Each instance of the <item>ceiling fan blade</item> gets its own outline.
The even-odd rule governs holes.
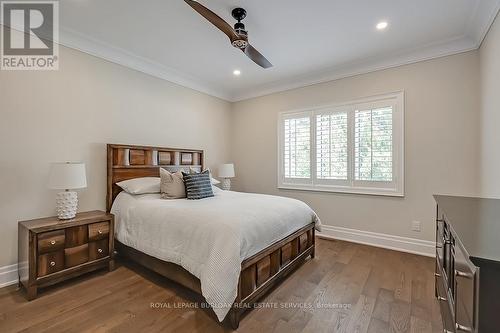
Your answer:
[[[238,38],[238,36],[231,26],[219,16],[207,8],[196,1],[192,0],[183,0],[196,11],[229,37],[231,41]]]
[[[248,44],[246,48],[242,51],[253,61],[260,66],[264,68],[269,68],[274,66],[265,58],[265,57],[249,44]]]

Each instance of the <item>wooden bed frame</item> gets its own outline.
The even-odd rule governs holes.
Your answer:
[[[315,234],[314,223],[311,223],[243,261],[239,280],[237,297],[225,320],[229,322],[233,329],[238,329],[241,314],[255,303],[268,291],[296,268],[303,264],[308,257],[314,258],[315,252]],[[142,146],[107,144],[107,211],[109,212],[114,200],[121,190],[115,183],[125,180],[141,177],[159,177],[159,166],[172,171],[181,169],[192,168],[202,171],[204,164],[204,155],[203,150],[178,149]],[[115,239],[115,247],[119,255],[131,260],[172,280],[201,295],[200,280],[179,265],[160,260],[125,245]]]

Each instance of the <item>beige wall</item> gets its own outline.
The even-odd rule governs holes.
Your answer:
[[[500,110],[500,18],[497,17],[479,51],[480,57],[481,87],[481,184],[481,195],[489,197],[495,197],[500,198]]]
[[[233,107],[231,156],[235,164],[237,178],[233,181],[237,190],[290,196],[307,202],[319,215],[325,224],[426,240],[432,240],[434,236],[434,210],[433,193],[440,193],[466,195],[478,193],[478,151],[479,55],[475,51],[311,86],[235,103]],[[406,197],[400,198],[308,192],[277,189],[277,117],[279,112],[324,104],[347,101],[362,97],[396,91],[405,89],[406,105]],[[411,220],[421,220],[423,228],[421,234],[410,230]]]
[[[229,156],[229,138],[230,104],[226,102],[70,49],[60,47],[60,70],[51,72],[0,72],[0,267],[17,263],[17,220],[53,215],[55,192],[47,189],[46,184],[50,161],[84,161],[87,165],[88,188],[80,192],[80,210],[105,209],[106,175],[106,143],[124,143],[205,149],[207,166],[213,167],[222,161],[227,161]]]

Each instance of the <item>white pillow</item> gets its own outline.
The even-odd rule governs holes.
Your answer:
[[[115,183],[128,193],[136,195],[139,194],[160,193],[160,177],[144,177],[140,178],[136,178]]]
[[[224,191],[218,187],[212,185],[212,188],[214,195],[219,195]]]

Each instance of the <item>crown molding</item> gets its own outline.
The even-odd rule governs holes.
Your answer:
[[[494,21],[497,16],[500,9],[500,0],[482,0],[480,1],[476,0],[476,4],[475,8],[472,12],[469,20],[466,25],[466,30],[465,34],[471,38],[476,42],[476,46],[478,49],[481,45]]]
[[[368,73],[464,52],[470,51],[478,48],[481,43],[466,35],[449,40],[402,52],[390,59],[384,57],[378,58],[371,58],[337,67],[287,79],[259,85],[257,89],[253,89],[247,93],[241,94],[232,94],[227,91],[212,89],[213,85],[197,78],[132,53],[126,50],[108,44],[78,32],[60,27],[59,44],[126,67],[179,85],[188,88],[231,102],[237,102],[252,98],[259,97],[288,90],[304,87],[339,79]]]
[[[59,44],[64,46],[108,61],[173,83],[188,88],[228,101],[231,101],[231,96],[225,92],[212,88],[213,84],[209,82],[205,82],[200,78],[188,75],[182,72],[166,66],[123,49],[103,42],[81,33],[66,28],[60,27]]]
[[[259,89],[245,94],[233,95],[232,102],[236,102],[280,92],[314,85],[340,79],[369,73],[401,66],[442,57],[466,52],[477,49],[477,43],[467,36],[460,36],[443,42],[401,52],[389,59],[387,57],[373,58],[368,58],[361,61],[350,63],[325,70],[294,77],[291,84],[290,79],[277,81],[267,84],[259,85]]]

